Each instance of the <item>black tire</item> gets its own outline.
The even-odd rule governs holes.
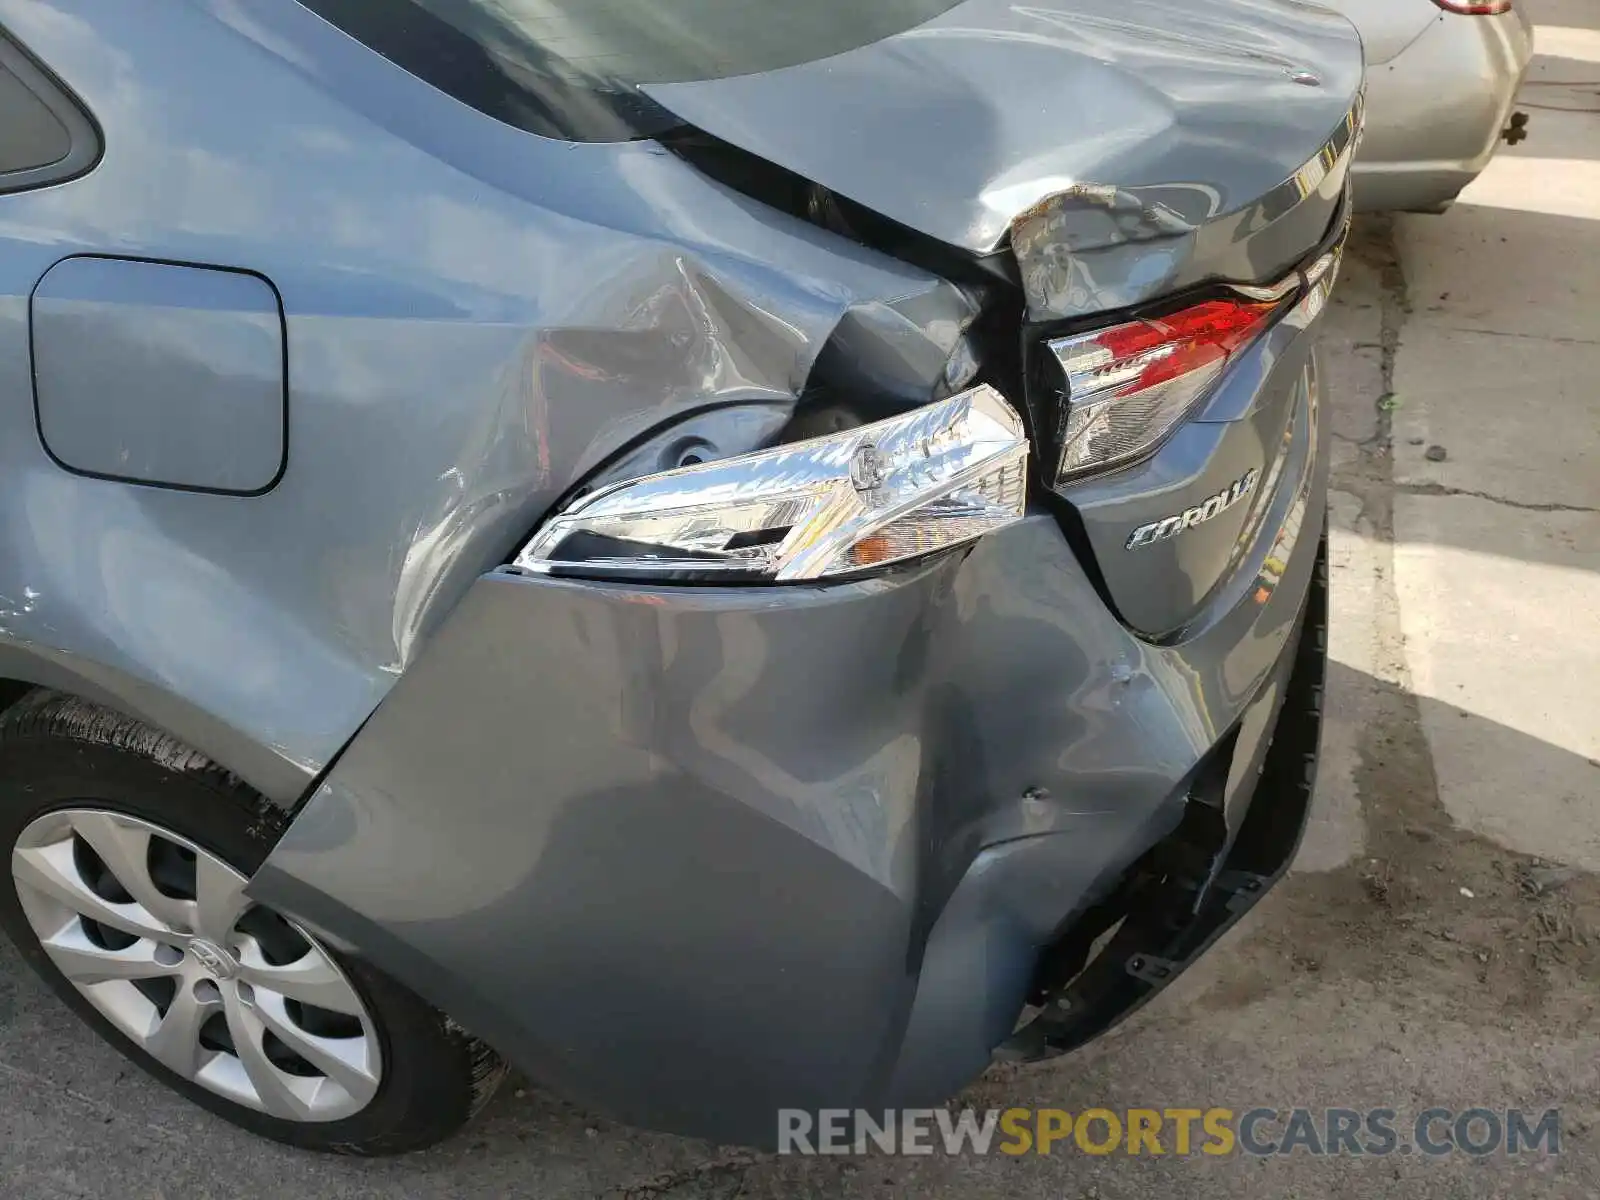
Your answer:
[[[54,809],[88,805],[127,814],[167,828],[216,855],[247,876],[259,867],[288,823],[287,814],[198,753],[130,718],[65,694],[41,690],[29,694],[0,715],[0,848],[9,864],[11,849],[28,823]],[[0,888],[0,923],[27,962],[81,1018],[140,1067],[206,1109],[251,1132],[295,1147],[353,1155],[388,1155],[424,1148],[453,1134],[488,1101],[506,1070],[492,1050],[368,963],[331,951],[367,1006],[380,1041],[385,1069],[377,1092],[364,1109],[345,1119],[321,1123],[284,1120],[240,1105],[172,1072],[124,1036],[69,983],[42,949],[10,882]]]

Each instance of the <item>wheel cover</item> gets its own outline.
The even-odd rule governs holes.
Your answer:
[[[25,827],[12,850],[11,867],[20,905],[43,949],[70,984],[127,1037],[170,1070],[220,1096],[282,1120],[322,1123],[346,1118],[366,1107],[378,1089],[383,1068],[375,1024],[357,992],[327,951],[304,930],[244,896],[246,878],[217,856],[167,829],[127,815],[94,809],[65,809],[46,814]]]

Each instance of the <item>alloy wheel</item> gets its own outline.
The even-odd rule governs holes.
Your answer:
[[[24,828],[11,853],[12,874],[21,906],[41,946],[63,976],[116,1028],[172,1072],[220,1096],[284,1120],[322,1123],[351,1117],[372,1101],[382,1077],[379,1037],[365,1004],[329,953],[303,929],[243,895],[247,878],[218,857],[169,830],[124,814],[92,809],[65,809],[43,815]]]

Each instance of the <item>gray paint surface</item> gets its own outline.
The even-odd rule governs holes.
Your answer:
[[[969,550],[879,580],[814,589],[646,589],[515,578],[495,570],[561,496],[597,469],[633,469],[689,433],[730,454],[768,436],[823,364],[904,403],[929,386],[973,307],[955,285],[714,185],[660,145],[554,143],[486,120],[281,0],[188,0],[148,13],[84,0],[0,0],[0,18],[75,88],[106,131],[104,160],[73,185],[0,197],[0,662],[7,674],[101,697],[176,734],[286,804],[350,744],[254,884],[258,895],[362,952],[571,1094],[660,1127],[749,1140],[768,1136],[771,1106],[925,1098],[975,1069],[1016,1006],[1041,940],[1172,823],[1184,776],[1267,689],[1300,605],[1322,515],[1313,372],[1294,338],[1256,396],[1226,392],[1165,465],[1196,483],[1264,449],[1275,420],[1300,440],[1236,569],[1167,646],[1140,639],[1109,608],[1053,518],[1041,513]],[[1122,95],[1147,147],[1093,161],[1122,164],[1129,185],[1200,195],[1176,259],[1137,228],[1102,230],[1091,304],[1299,258],[1323,233],[1337,196],[1318,194],[1266,229],[1250,204],[1317,151],[1349,106],[1360,76],[1349,26],[1287,0],[1236,0],[1280,40],[1269,46],[1155,4],[1049,39],[1011,37],[1023,13],[971,0],[954,10],[973,72],[945,112],[974,161],[957,173],[924,109],[926,72],[885,72],[883,154],[911,152],[884,214],[963,244],[975,200],[1016,210],[1056,192],[1081,71]],[[199,495],[67,474],[50,460],[33,427],[28,298],[55,264],[82,254],[243,268],[271,281],[284,311],[293,430],[282,482],[260,497]],[[1281,122],[1247,121],[1247,97],[1321,45],[1326,86],[1284,94]],[[789,101],[798,131],[843,96],[820,67],[809,75],[810,111],[788,82],[747,108],[766,123]],[[1004,81],[1051,53],[1047,103]],[[776,134],[760,150],[796,170],[810,165]],[[738,110],[741,80],[732,80],[706,113]],[[1074,253],[1072,222],[1044,251]],[[856,154],[863,189],[883,163]],[[1085,47],[1097,29],[1114,70]],[[1191,582],[1152,570],[1153,588]],[[815,163],[826,184],[843,161]]]
[[[129,481],[189,489],[248,494],[268,490],[283,472],[287,450],[288,409],[283,316],[272,285],[257,275],[182,265],[85,256],[64,259],[47,272],[33,292],[30,325],[35,401],[41,439],[54,460],[71,471]]]
[[[1354,24],[1361,36],[1365,60],[1369,68],[1388,63],[1415,41],[1430,25],[1449,19],[1432,0],[1325,0],[1326,5],[1343,14]]]
[[[107,131],[104,161],[72,186],[0,196],[0,659],[10,675],[98,693],[200,748],[279,800],[292,802],[353,733],[475,577],[507,556],[557,497],[622,446],[659,426],[712,407],[753,401],[791,406],[822,343],[852,304],[895,307],[945,293],[930,315],[899,322],[900,337],[945,336],[938,313],[967,304],[950,285],[713,186],[651,144],[569,146],[518,132],[453,103],[290,3],[172,4],[155,23],[130,8],[63,0],[3,0],[0,20],[76,89]],[[282,483],[259,499],[192,495],[71,476],[50,461],[32,424],[27,297],[55,262],[86,253],[246,267],[271,280],[283,297],[294,443]],[[240,116],[266,108],[274,117],[241,137]]]
[[[1295,172],[1342,119],[1362,78],[1361,47],[1346,19],[1319,7],[1276,0],[1071,0],[1022,5],[1010,0],[968,0],[922,26],[828,59],[765,73],[708,82],[645,85],[645,92],[691,122],[949,244],[985,252],[1000,247],[1015,216],[1060,190],[1094,184],[1126,188],[1191,185],[1189,208],[1205,219],[1243,209]],[[1314,68],[1320,86],[1296,84],[1292,73]],[[908,175],[923,185],[906,189]]]
[[[78,93],[107,133],[103,161],[71,186],[6,195],[0,206],[0,658],[15,677],[73,679],[190,742],[279,800],[292,802],[356,730],[477,576],[505,559],[557,498],[622,447],[680,419],[726,404],[792,405],[828,339],[842,327],[862,379],[926,381],[929,363],[942,360],[970,304],[952,285],[718,187],[654,144],[561,144],[518,131],[453,102],[294,5],[268,0],[184,0],[153,23],[129,8],[69,0],[0,0],[0,19]],[[27,297],[53,264],[81,253],[249,268],[274,283],[285,311],[293,435],[283,482],[261,498],[198,497],[67,475],[50,461],[31,426]],[[1349,29],[1285,3],[1251,0],[1282,29],[1329,41],[1334,80],[1289,114],[1268,155],[1234,146],[1215,169],[1260,168],[1228,184],[1236,189],[1277,172],[1292,143],[1311,152],[1348,98]],[[930,149],[902,186],[932,204],[949,162],[890,88],[878,106],[909,121],[898,138]],[[1065,140],[1033,103],[1005,109],[1011,172]],[[1219,91],[1239,97],[1263,77],[1233,50],[1212,62]],[[1211,133],[1254,144],[1266,135],[1222,122]],[[962,20],[1010,20],[968,0]],[[998,69],[994,46],[974,49],[988,78]],[[241,129],[241,115],[264,111],[273,119]],[[1081,51],[1063,45],[1059,65],[1080,63]],[[1132,17],[1116,26],[1131,55]],[[1139,255],[1107,268],[1139,268]]]
[[[920,27],[818,62],[733,79],[645,86],[646,93],[686,120],[938,240],[981,253],[1016,246],[1033,318],[1047,321],[1130,305],[1209,279],[1264,280],[1284,271],[1325,231],[1337,208],[1344,169],[1312,181],[1317,193],[1303,202],[1270,205],[1263,200],[1305,166],[1342,123],[1364,78],[1360,43],[1346,18],[1315,6],[1276,0],[1207,0],[1179,5],[1156,0],[1053,0],[1025,5],[1006,0],[968,0]],[[1309,69],[1314,86],[1294,81]]]
[[[1326,461],[1317,451],[1313,384],[1303,375],[1288,386],[1302,440],[1239,567],[1240,592],[1220,597],[1182,643],[1162,649],[1133,636],[1104,606],[1053,520],[1040,515],[927,566],[868,582],[802,589],[639,588],[494,574],[481,579],[343,757],[251,884],[253,895],[362,946],[552,1087],[635,1123],[736,1142],[770,1141],[775,1108],[930,1103],[980,1070],[1018,1012],[1034,959],[1051,932],[1176,821],[1184,776],[1269,684],[1301,606],[1321,524]],[[399,863],[428,863],[426,888]],[[1248,792],[1255,775],[1242,768],[1229,786]]]

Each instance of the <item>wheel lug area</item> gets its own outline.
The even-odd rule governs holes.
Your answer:
[[[200,938],[194,938],[189,941],[187,949],[188,958],[210,978],[218,980],[232,979],[239,969],[239,963],[232,953],[216,944]]]
[[[157,946],[154,952],[154,958],[156,962],[164,966],[176,966],[184,960],[184,951],[179,947],[162,943]]]
[[[192,986],[196,1001],[203,1005],[221,1004],[222,994],[218,982],[209,978],[202,978],[195,981]]]

